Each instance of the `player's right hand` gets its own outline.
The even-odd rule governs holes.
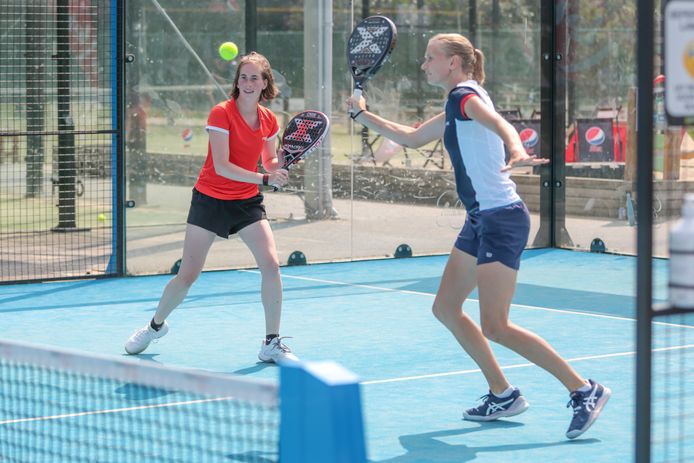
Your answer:
[[[354,113],[362,110],[366,110],[366,101],[362,95],[357,98],[353,97],[355,96],[350,96],[345,102],[347,111],[350,113]]]

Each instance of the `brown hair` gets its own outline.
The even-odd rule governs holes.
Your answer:
[[[438,34],[430,39],[440,42],[442,50],[447,57],[460,56],[463,70],[471,72],[473,77],[480,85],[484,85],[485,77],[484,67],[485,57],[481,50],[474,48],[469,39],[459,34],[453,33],[447,34]]]
[[[269,61],[261,54],[253,51],[241,58],[237,67],[233,84],[233,89],[229,96],[237,100],[240,93],[238,86],[238,82],[240,77],[241,69],[246,63],[253,63],[260,66],[262,78],[267,81],[267,86],[261,93],[260,101],[266,101],[271,100],[279,94],[279,91],[275,83],[271,67]]]

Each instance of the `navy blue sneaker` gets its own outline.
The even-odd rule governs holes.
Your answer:
[[[566,407],[573,407],[573,417],[566,434],[569,439],[573,439],[583,434],[593,423],[598,417],[602,409],[609,399],[611,395],[611,390],[596,382],[589,380],[591,387],[589,391],[585,392],[575,391],[571,394],[571,398]]]
[[[514,388],[510,396],[503,398],[499,398],[490,392],[480,398],[482,400],[482,404],[474,408],[463,411],[463,419],[471,421],[492,421],[504,417],[514,416],[524,412],[528,409],[529,404],[521,394],[519,388]]]

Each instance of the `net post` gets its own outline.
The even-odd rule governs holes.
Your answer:
[[[359,383],[356,375],[334,362],[293,362],[282,364],[280,375],[280,437],[280,461],[300,461],[304,463],[366,463],[366,452]]]

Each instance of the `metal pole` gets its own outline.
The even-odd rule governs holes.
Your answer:
[[[57,95],[58,139],[58,189],[59,193],[58,204],[58,225],[52,230],[57,231],[76,231],[76,182],[77,168],[75,156],[75,148],[74,123],[70,110],[70,67],[69,18],[69,0],[57,0],[56,5],[57,13],[56,17],[57,67]]]
[[[499,47],[499,32],[501,20],[501,16],[499,0],[492,0],[491,5],[491,28],[492,32],[491,43],[489,53],[485,56],[489,57],[489,61],[486,67],[488,77],[486,86],[489,90],[489,92],[493,99],[497,94],[498,85],[496,77],[498,75],[497,68],[499,61],[498,57],[501,55],[502,51]],[[473,45],[479,48],[478,45],[473,43]]]
[[[478,21],[477,14],[477,0],[469,0],[468,20],[469,38],[472,43],[475,47],[478,47],[477,32]]]
[[[541,120],[540,141],[541,153],[550,153],[552,161],[551,166],[539,167],[540,181],[540,227],[534,238],[533,245],[542,247],[546,246],[555,247],[554,235],[555,218],[554,199],[555,191],[554,186],[554,164],[558,162],[554,151],[555,129],[554,113],[556,109],[560,112],[560,108],[555,108],[555,95],[557,94],[555,72],[555,62],[553,58],[555,49],[555,36],[557,32],[555,25],[555,7],[554,0],[542,0],[541,7],[541,60],[540,64],[541,72],[540,105]]]
[[[652,212],[653,190],[652,178],[653,160],[653,84],[654,62],[654,7],[653,0],[637,0],[637,27],[636,54],[638,59],[637,82],[637,203],[638,218],[637,239],[637,322],[636,403],[636,425],[635,454],[637,463],[649,463],[651,454],[651,414],[652,324]]]
[[[258,28],[257,19],[257,0],[246,0],[245,13],[245,43],[246,47],[245,52],[246,54],[252,51],[257,51],[257,26]]]
[[[421,59],[424,54],[423,45],[424,47],[424,37],[423,37],[425,28],[424,23],[423,16],[424,0],[417,0],[417,18],[415,26],[416,36],[417,37],[416,41],[417,59]],[[423,91],[422,86],[422,80],[423,73],[420,69],[416,69],[416,79],[417,109],[417,122],[420,122],[424,120],[424,102],[422,98]]]
[[[369,130],[366,126],[362,126],[361,131],[361,156],[364,158],[369,158],[373,159],[372,149],[369,142]],[[370,16],[370,0],[362,0],[362,20]]]
[[[126,80],[125,65],[126,36],[125,31],[126,5],[123,0],[114,7],[116,17],[113,32],[116,38],[112,51],[112,72],[116,72],[112,81],[115,92],[114,107],[112,111],[115,115],[114,119],[116,132],[114,137],[116,147],[115,160],[114,187],[115,205],[114,210],[116,218],[113,236],[115,243],[115,267],[114,272],[119,276],[124,276],[127,270],[126,265],[126,246],[125,199],[126,183],[124,125],[125,101],[125,84]]]
[[[304,27],[304,92],[306,109],[314,109],[322,111],[330,118],[332,105],[332,87],[333,83],[332,72],[333,55],[332,38],[332,3],[321,0],[309,0],[305,2]],[[304,161],[304,204],[307,217],[314,219],[330,218],[337,216],[332,200],[332,169],[329,134],[321,145],[317,154],[309,157]]]
[[[44,157],[44,136],[39,134],[45,130],[44,116],[46,103],[44,88],[46,82],[45,59],[46,41],[45,32],[47,27],[44,21],[44,11],[45,5],[38,5],[33,2],[27,2],[25,9],[26,24],[25,31],[27,47],[25,64],[26,78],[26,130],[28,134],[26,140],[26,198],[37,197],[42,192]]]

